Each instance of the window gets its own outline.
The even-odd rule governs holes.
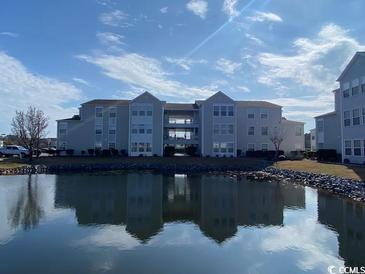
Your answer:
[[[95,134],[99,135],[97,134],[102,134],[102,129],[96,129],[95,132]]]
[[[343,91],[343,97],[346,98],[350,96],[350,91],[351,90],[347,89]]]
[[[114,129],[109,129],[109,134],[112,135],[116,134],[116,130]]]
[[[227,133],[227,125],[225,124],[221,124],[221,133],[222,135],[226,135]]]
[[[227,143],[227,149],[228,153],[233,153],[234,151],[234,144],[232,143]]]
[[[214,124],[214,126],[213,131],[214,135],[218,135],[220,131],[219,126],[219,124]]]
[[[346,127],[351,125],[351,122],[350,111],[344,111],[344,126]]]
[[[152,152],[152,148],[150,143],[146,143],[146,152]]]
[[[96,107],[95,110],[95,117],[101,118],[103,115],[102,116],[103,108],[101,107]]]
[[[219,143],[214,142],[213,145],[213,152],[218,153],[219,151]]]
[[[365,108],[362,108],[362,114],[363,124],[365,124]]]
[[[255,145],[251,143],[252,144],[247,144],[247,150],[250,151],[254,151],[255,149]]]
[[[139,112],[139,116],[145,116],[145,111],[144,110],[140,110]]]
[[[365,93],[365,83],[361,85],[361,90],[364,95]]]
[[[116,112],[109,112],[109,117],[111,118],[115,118],[116,116]]]
[[[352,87],[352,96],[360,95],[359,94],[359,86],[354,86],[356,87]]]
[[[227,116],[227,106],[222,105],[221,108],[221,116],[224,116],[222,117]]]
[[[365,157],[365,140],[363,140],[363,154]]]
[[[261,119],[267,119],[268,118],[268,114],[266,110],[262,110],[264,111],[261,111]]]
[[[232,106],[228,106],[228,116],[234,116],[234,107]]]
[[[67,134],[67,129],[68,125],[67,122],[60,122],[59,125],[59,136],[61,137],[65,137]]]
[[[147,116],[152,116],[152,110],[148,110],[147,112]]]
[[[262,149],[262,151],[267,151],[268,149],[268,144],[264,143],[266,144],[263,144],[261,145]]]
[[[322,120],[318,120],[317,123],[317,128],[318,132],[323,132],[324,128],[324,121]]]
[[[60,142],[59,149],[62,150],[66,150],[67,143],[65,142]]]
[[[353,125],[360,125],[360,109],[354,109],[353,112]]]
[[[296,136],[302,136],[302,127],[298,127],[300,126],[296,127]]]
[[[247,115],[248,119],[254,119],[255,116],[253,111],[251,110],[249,110]]]
[[[221,143],[220,146],[220,152],[222,153],[226,153],[227,151],[227,143]]]
[[[354,156],[361,156],[361,140],[355,140],[353,141],[354,149]]]
[[[251,126],[248,128],[248,135],[249,135],[253,136],[255,131],[255,127]]]
[[[133,142],[131,147],[131,151],[133,152],[137,152],[137,148],[138,144],[139,143]]]
[[[138,146],[138,152],[144,152],[144,143],[139,143]]]
[[[138,115],[138,111],[134,110],[132,112],[132,116],[137,116]]]
[[[352,150],[351,141],[347,140],[345,140],[345,155],[350,156],[352,155]]]
[[[229,125],[228,126],[228,134],[233,134],[234,132],[234,128],[232,124],[231,124]]]
[[[146,131],[147,134],[152,134],[152,129],[150,128],[149,127]]]
[[[144,134],[145,133],[145,129],[143,128],[139,128],[139,134]]]
[[[215,116],[219,116],[219,106],[215,105],[214,107],[213,105],[213,115]]]
[[[109,149],[115,149],[116,148],[116,144],[114,142],[110,142],[112,143],[109,143],[108,147],[109,145]]]
[[[268,128],[266,125],[265,127],[261,127],[261,135],[264,136],[268,136]]]
[[[138,129],[136,128],[132,128],[132,134],[137,134],[138,133]]]

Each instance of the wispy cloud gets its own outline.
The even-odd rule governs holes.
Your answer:
[[[72,78],[73,81],[84,85],[87,86],[91,86],[89,82],[81,78],[73,77],[75,78]]]
[[[264,21],[271,22],[281,22],[283,21],[281,17],[278,15],[274,13],[268,12],[261,12],[257,11],[253,16],[247,18],[251,21],[256,22],[266,22]]]
[[[202,18],[203,19],[205,19],[207,11],[208,11],[208,2],[203,0],[191,0],[191,1],[187,3],[186,8],[191,11],[196,15]]]
[[[164,14],[168,12],[168,8],[166,5],[164,8],[163,6],[160,10],[161,13]]]
[[[103,24],[114,27],[121,27],[123,28],[132,26],[134,25],[130,22],[128,22],[129,16],[128,14],[120,10],[113,10],[113,11],[105,13],[102,13],[99,17],[99,19]]]
[[[245,93],[249,93],[251,91],[250,88],[247,87],[247,86],[239,85],[241,86],[236,86],[236,88],[240,91]]]
[[[0,32],[0,35],[7,36],[12,38],[16,38],[19,37],[19,34],[11,32]]]
[[[123,45],[125,44],[122,40],[125,38],[123,37],[125,36],[110,32],[98,32],[96,36],[97,36],[98,40],[104,45],[111,47]]]
[[[207,64],[208,62],[207,60],[203,59],[198,59],[196,60],[192,59],[178,58],[173,58],[167,57],[165,58],[167,62],[174,64],[187,71],[191,69],[191,67],[195,64]]]
[[[240,14],[236,7],[238,0],[224,0],[222,9],[224,13],[225,13],[230,17],[232,18],[238,16]]]
[[[79,59],[95,65],[102,69],[102,72],[110,78],[121,81],[126,84],[128,84],[131,88],[148,90],[159,96],[168,97],[185,101],[189,100],[191,98],[206,98],[212,94],[211,90],[204,88],[196,87],[184,84],[178,81],[169,79],[169,73],[163,69],[161,64],[158,60],[140,55],[135,53],[128,53],[120,55],[100,55],[92,56],[84,55],[78,56]]]
[[[0,118],[0,124],[4,125],[8,125],[16,110],[26,109],[29,105],[33,105],[42,109],[50,118],[50,126],[49,130],[51,135],[55,136],[55,120],[75,114],[78,109],[65,106],[65,104],[81,99],[82,94],[81,90],[71,84],[41,75],[38,75],[31,72],[19,61],[3,52],[0,52],[0,84],[2,97],[0,101],[0,108],[2,111]],[[6,128],[2,130],[10,130]]]
[[[241,66],[243,64],[234,62],[228,59],[222,58],[221,58],[217,60],[215,68],[220,71],[227,75],[231,75],[235,73]]]

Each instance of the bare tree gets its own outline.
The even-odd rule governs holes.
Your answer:
[[[275,148],[275,159],[278,159],[279,155],[280,147],[282,143],[285,139],[286,135],[282,125],[278,125],[280,126],[274,128],[274,129],[270,135],[270,140],[273,144]]]
[[[30,162],[34,151],[38,150],[39,148],[41,138],[45,137],[48,124],[48,117],[46,117],[42,110],[35,108],[37,107],[30,106],[26,112],[21,111],[17,111],[15,116],[12,120],[12,132],[16,137],[20,145],[21,145],[28,149],[30,153]]]

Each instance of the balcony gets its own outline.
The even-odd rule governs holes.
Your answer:
[[[199,125],[198,121],[191,118],[173,118],[169,117],[164,119],[164,127],[173,128],[190,128],[199,127]]]

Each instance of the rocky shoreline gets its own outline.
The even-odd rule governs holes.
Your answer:
[[[241,167],[226,165],[199,165],[139,164],[125,163],[107,164],[53,165],[47,166],[43,165],[29,166],[17,168],[3,169],[0,170],[0,175],[16,175],[41,174],[85,173],[102,171],[123,170],[150,170],[165,173],[185,173],[189,174],[198,173],[204,173],[223,174],[239,179],[246,178],[253,181],[270,182],[277,182],[294,183],[319,189],[330,193],[361,202],[365,202],[365,181],[360,181],[346,178],[342,178],[335,176],[288,170],[269,167],[264,161],[261,165],[249,166],[239,166]]]

